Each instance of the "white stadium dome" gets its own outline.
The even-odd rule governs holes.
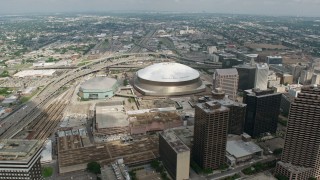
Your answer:
[[[182,64],[176,63],[157,63],[159,64],[154,64],[138,71],[137,73],[138,77],[145,80],[161,82],[177,82],[188,81],[196,79],[200,77],[200,75],[198,71],[187,66]]]
[[[165,96],[172,95],[177,95],[190,94],[205,91],[205,86],[200,79],[200,75],[198,71],[192,68],[182,64],[176,63],[157,63],[159,64],[154,64],[138,71],[135,76],[134,83],[135,88],[140,92],[145,95]]]

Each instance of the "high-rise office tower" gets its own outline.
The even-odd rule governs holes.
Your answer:
[[[234,134],[239,135],[243,134],[244,128],[245,117],[246,111],[246,104],[241,103],[239,102],[233,101],[226,97],[224,91],[218,88],[213,91],[212,90],[213,100],[214,100],[218,102],[222,105],[229,108],[230,109],[229,114],[228,130],[228,134]]]
[[[254,65],[248,64],[244,64],[242,65],[235,66],[233,67],[237,69],[239,75],[239,79],[238,88],[240,90],[245,90],[254,88],[255,84],[255,79],[256,67]]]
[[[203,103],[198,103],[195,107],[195,113],[194,136],[194,141],[192,154],[194,160],[201,168],[206,169],[216,169],[220,166],[225,163],[226,148],[227,134],[229,115],[229,108],[226,107],[215,101],[210,101]]]
[[[277,129],[277,124],[278,118],[280,111],[281,93],[274,93],[273,90],[263,90],[254,89],[250,90],[246,90],[244,94],[243,103],[247,104],[245,123],[244,130],[248,134],[253,137],[257,137],[264,133],[275,133]]]
[[[189,179],[190,159],[190,149],[176,136],[172,130],[165,130],[165,131],[159,134],[159,151],[160,157],[169,174],[170,174],[173,179],[178,180],[185,180]]]
[[[285,139],[285,143],[281,160],[277,165],[276,174],[280,174],[285,176],[293,180],[306,180],[311,177],[320,178],[320,142],[319,138],[320,130],[320,115],[319,111],[320,107],[320,89],[316,87],[309,86],[302,88],[301,92],[291,105],[290,110],[287,130]]]
[[[259,63],[261,64],[256,64],[256,68],[255,81],[255,88],[262,90],[266,90],[267,89],[268,81],[269,68],[267,64],[265,63]]]
[[[226,95],[228,95],[230,99],[235,100],[237,99],[237,95],[239,76],[237,70],[234,68],[230,69],[216,69],[214,75],[214,83],[213,81],[214,88],[221,88],[224,92],[225,90]]]

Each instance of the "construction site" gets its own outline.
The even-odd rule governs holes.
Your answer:
[[[149,136],[139,136],[135,137],[133,141],[129,143],[120,141],[121,140],[85,147],[80,142],[79,138],[75,140],[71,141],[71,139],[63,139],[59,138],[58,147],[58,151],[59,173],[65,173],[80,170],[86,169],[87,163],[95,161],[99,162],[101,166],[110,164],[112,162],[118,159],[123,158],[126,165],[138,165],[149,162],[159,157],[158,146],[158,135],[152,135],[154,136],[147,135]],[[74,145],[76,141],[76,145]]]

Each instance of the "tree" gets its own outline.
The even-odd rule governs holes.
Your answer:
[[[151,163],[151,167],[154,169],[158,168],[160,164],[161,163],[157,160],[153,160]]]
[[[129,83],[127,79],[126,78],[123,82],[124,87],[125,86],[129,85]]]
[[[92,173],[96,174],[100,174],[101,172],[101,168],[100,170],[101,167],[99,163],[97,162],[91,162],[87,164],[87,170]]]
[[[274,176],[279,180],[289,180],[289,178],[285,176],[278,174]]]
[[[53,173],[53,168],[51,167],[43,167],[42,169],[42,173],[43,177],[51,177]]]
[[[280,155],[281,154],[283,149],[281,148],[277,148],[279,149],[275,149],[273,152],[274,155]]]

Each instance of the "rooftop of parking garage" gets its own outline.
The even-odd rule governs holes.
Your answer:
[[[37,153],[40,148],[42,148],[42,145],[41,141],[37,140],[29,140],[11,139],[4,139],[0,140],[0,161],[9,161],[7,160],[13,161],[17,160],[22,161],[28,161],[31,157]]]

